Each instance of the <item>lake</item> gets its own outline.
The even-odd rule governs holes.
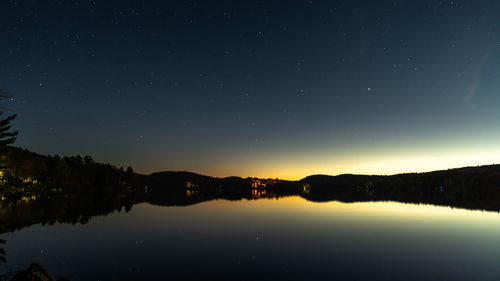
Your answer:
[[[44,220],[44,224],[34,223],[0,235],[6,242],[5,247],[7,262],[1,265],[2,272],[25,268],[34,262],[39,263],[57,278],[65,277],[73,281],[84,280],[314,280],[498,280],[500,276],[500,214],[495,212],[475,211],[439,206],[383,202],[342,203],[337,201],[323,202],[311,202],[299,196],[250,200],[211,200],[186,206],[162,206],[141,202],[130,207],[108,212],[75,224]]]

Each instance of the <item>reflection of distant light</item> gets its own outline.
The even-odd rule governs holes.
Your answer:
[[[304,184],[303,185],[303,193],[309,194],[311,190],[311,188],[310,184],[306,183]]]

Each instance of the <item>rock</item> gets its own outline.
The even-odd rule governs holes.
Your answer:
[[[56,281],[41,265],[33,263],[27,270],[26,270],[18,272],[10,281]]]

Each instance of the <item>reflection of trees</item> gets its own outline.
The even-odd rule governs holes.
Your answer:
[[[172,181],[170,176],[160,176],[154,180],[144,181],[148,188],[140,187],[93,188],[88,186],[60,185],[53,187],[49,186],[35,185],[28,188],[0,188],[0,233],[10,232],[35,224],[72,223],[87,223],[94,217],[124,210],[129,211],[134,204],[144,202],[164,206],[186,206],[217,199],[234,200],[253,200],[298,195],[310,201],[321,202],[334,201],[350,202],[373,201],[394,201],[406,203],[420,203],[471,209],[477,209],[493,211],[500,211],[500,166],[487,166],[485,167],[460,169],[430,173],[398,175],[387,177],[359,176],[325,177],[310,177],[298,182],[281,182],[261,188],[255,189],[247,179],[235,178],[218,179],[209,177],[196,180],[192,174],[184,182],[181,175],[175,174]],[[197,185],[186,185],[186,181],[195,182]]]
[[[35,224],[43,224],[66,223],[75,224],[79,223],[84,224],[89,222],[93,217],[105,215],[124,210],[128,212],[141,196],[135,196],[133,191],[121,190],[122,189],[106,190],[97,189],[91,190],[85,188],[74,186],[65,186],[64,188],[60,188],[39,187],[35,190],[21,189],[4,191],[0,195],[2,199],[0,202],[0,233],[4,233],[14,231]]]
[[[308,200],[321,202],[335,200],[346,202],[369,201],[393,201],[405,203],[428,204],[478,210],[500,211],[500,165],[492,165],[490,166],[464,168],[424,173],[403,174],[391,176],[351,176],[347,175],[339,177],[317,176],[306,178],[303,183],[310,185],[310,193],[301,195]]]
[[[4,246],[1,246],[0,251],[0,262],[6,262],[6,253],[3,247]],[[2,244],[2,245],[6,243],[6,241],[2,239],[0,239],[0,244]]]
[[[166,206],[178,205],[183,206],[216,199],[237,200],[246,199],[275,198],[293,195],[298,195],[310,201],[321,202],[333,201],[350,202],[383,201],[393,201],[405,203],[428,204],[477,210],[500,211],[500,165],[455,169],[425,173],[402,174],[391,176],[371,176],[353,175],[331,176],[313,176],[297,182],[278,182],[267,185],[263,188],[252,188],[251,182],[245,179],[237,178],[218,179],[214,178],[202,178],[197,181],[196,188],[186,187],[185,182],[194,180],[190,174],[183,182],[178,176],[171,183],[168,176],[161,177],[152,182],[148,196],[146,200],[151,203]]]
[[[6,240],[0,239],[0,264],[6,262],[6,253],[3,247],[3,245],[7,242],[5,241]],[[3,281],[12,280],[12,277],[17,273],[14,271],[9,271],[5,272],[4,271],[1,275],[0,273],[0,281]]]

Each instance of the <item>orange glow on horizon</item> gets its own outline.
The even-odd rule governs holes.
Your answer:
[[[311,154],[283,157],[257,157],[244,160],[235,160],[230,163],[215,163],[211,165],[205,165],[197,163],[190,168],[188,164],[184,169],[174,169],[180,171],[189,171],[209,176],[220,177],[238,176],[243,178],[254,177],[265,179],[299,180],[311,175],[322,174],[335,176],[341,174],[390,175],[402,173],[426,172],[456,168],[496,164],[500,164],[500,148],[487,146],[482,148],[461,149],[457,147],[448,149],[430,149],[424,153],[418,150],[404,149],[400,151],[391,153],[384,151],[369,151],[365,153],[338,154],[330,153],[325,153],[321,155]],[[160,170],[147,170],[142,173],[148,174]]]

